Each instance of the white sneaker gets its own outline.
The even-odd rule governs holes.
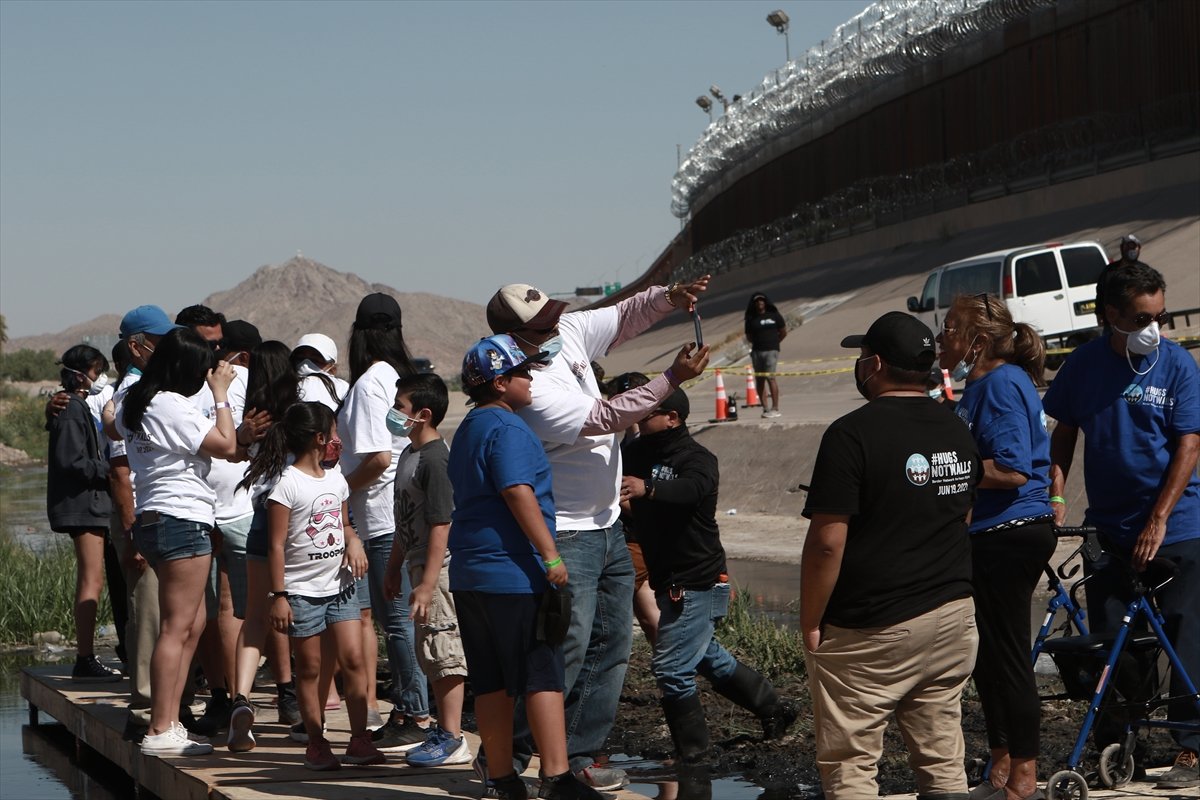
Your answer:
[[[194,742],[186,737],[186,731],[181,727],[173,727],[157,735],[148,734],[142,739],[141,750],[143,755],[164,756],[198,756],[213,753],[213,747],[207,743]]]

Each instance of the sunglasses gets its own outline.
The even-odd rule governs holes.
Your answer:
[[[1136,329],[1141,329],[1148,326],[1153,322],[1157,322],[1161,328],[1171,321],[1171,313],[1165,310],[1156,315],[1152,315],[1148,312],[1140,312],[1133,317],[1133,321]]]

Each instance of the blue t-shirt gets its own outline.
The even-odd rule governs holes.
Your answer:
[[[1155,354],[1141,358],[1131,356],[1140,372],[1153,365],[1146,375],[1136,375],[1123,355],[1113,351],[1106,335],[1079,347],[1066,361],[1042,400],[1047,414],[1065,424],[1080,429],[1084,435],[1084,474],[1089,506],[1085,519],[1124,547],[1131,549],[1164,485],[1171,460],[1182,435],[1200,431],[1200,372],[1188,351],[1164,338]],[[1200,537],[1200,481],[1194,473],[1168,519],[1164,545]]]
[[[1012,520],[1052,514],[1048,494],[1050,457],[1045,414],[1034,384],[1022,368],[1010,364],[1004,364],[965,386],[956,410],[957,415],[966,422],[978,445],[981,459],[993,459],[995,463],[1024,475],[1027,479],[1026,484],[1014,489],[978,489],[969,531],[975,533]]]
[[[523,532],[502,497],[501,490],[520,484],[531,485],[550,533],[555,536],[555,511],[551,481],[551,468],[540,441],[518,415],[497,407],[472,409],[456,431],[448,462],[448,471],[454,492],[454,508],[448,546],[452,555],[449,574],[451,590],[489,593],[540,594],[548,587],[540,555]]]

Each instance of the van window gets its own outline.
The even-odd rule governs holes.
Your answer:
[[[1061,253],[1069,287],[1073,287],[1096,284],[1106,264],[1106,260],[1094,246],[1063,248]]]
[[[1062,284],[1055,257],[1052,250],[1020,258],[1015,261],[1016,294],[1023,297],[1062,289]]]
[[[995,294],[999,291],[1001,262],[984,262],[945,270],[942,275],[938,292],[938,307],[947,309],[958,295],[974,295],[987,292]]]
[[[921,300],[921,308],[932,310],[935,297],[935,290],[938,274],[936,273],[929,275],[922,291]]]

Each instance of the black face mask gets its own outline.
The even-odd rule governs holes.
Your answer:
[[[866,390],[866,385],[869,380],[874,377],[877,373],[873,373],[865,379],[859,378],[859,371],[858,367],[859,363],[869,359],[875,358],[875,356],[869,356],[856,360],[854,368],[854,376],[856,388],[860,394],[864,399],[871,400]]]

